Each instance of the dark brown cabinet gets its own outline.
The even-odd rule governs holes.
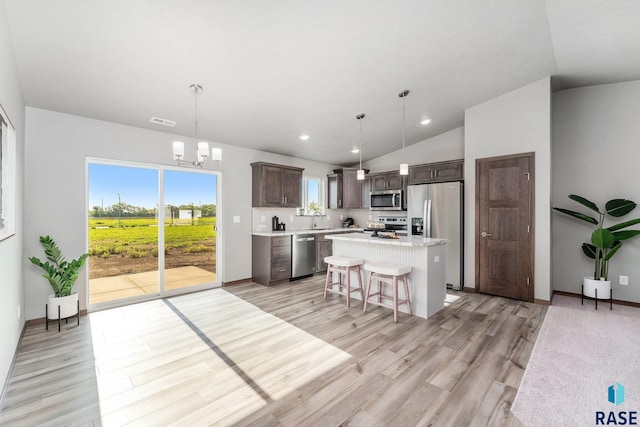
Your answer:
[[[462,159],[450,161],[411,166],[409,168],[409,174],[408,183],[409,185],[464,180],[464,164]]]
[[[328,175],[328,191],[329,209],[349,209],[362,207],[362,199],[363,181],[357,181],[357,169],[336,169],[334,174]]]
[[[262,162],[251,163],[252,169],[252,207],[300,207],[302,204],[302,172],[305,169]]]
[[[392,190],[402,189],[406,187],[406,181],[405,177],[401,176],[397,170],[392,172],[376,173],[370,175],[371,179],[371,191]]]
[[[326,238],[326,234],[318,234],[316,242],[316,273],[321,272],[326,272],[327,268],[327,264],[324,262],[324,258],[332,255],[332,241]]]
[[[333,255],[332,249],[332,245],[333,241],[327,238],[326,236],[332,234],[343,234],[342,230],[341,232],[337,232],[321,234],[317,234],[316,245],[316,273],[325,272],[327,271],[327,265],[324,261],[325,257]]]
[[[371,178],[370,176],[366,176],[364,181],[362,183],[362,197],[361,208],[366,208],[366,209],[370,208],[371,200],[370,196],[371,190]]]
[[[252,280],[257,283],[268,286],[287,280],[291,277],[291,235],[286,235],[273,237],[267,236],[254,236],[252,238]]]

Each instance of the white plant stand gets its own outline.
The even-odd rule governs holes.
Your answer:
[[[69,318],[77,317],[77,325],[80,326],[80,315],[78,293],[74,293],[64,297],[56,297],[52,295],[49,296],[48,302],[45,306],[46,330],[48,330],[49,320],[57,320],[59,333],[61,330],[61,320],[65,320],[65,323],[68,323]]]
[[[584,298],[595,300],[595,308],[597,311],[598,305],[598,301],[604,301],[609,300],[610,304],[610,310],[612,310],[612,300],[613,302],[612,294],[613,290],[612,290],[610,281],[600,281],[585,277],[581,286],[581,304],[584,304]],[[607,288],[608,286],[609,295],[605,297]],[[598,296],[598,291],[600,288],[601,297]],[[587,293],[585,293],[585,284],[587,287]]]

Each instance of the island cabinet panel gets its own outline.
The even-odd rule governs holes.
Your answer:
[[[409,173],[408,184],[410,185],[431,183],[464,180],[464,164],[462,159],[451,161],[419,165],[409,166]]]
[[[252,238],[252,280],[257,283],[268,286],[287,280],[291,277],[291,235],[286,235],[273,237],[267,236],[254,236]]]
[[[251,163],[252,169],[252,207],[300,207],[302,203],[302,173],[304,169],[280,165],[261,162]]]

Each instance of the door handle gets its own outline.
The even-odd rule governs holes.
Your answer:
[[[481,233],[481,237],[490,237],[493,235],[489,233],[488,233],[484,231],[482,232]]]

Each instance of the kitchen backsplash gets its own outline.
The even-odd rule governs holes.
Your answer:
[[[252,208],[252,231],[257,232],[271,231],[272,221],[272,216],[277,216],[280,222],[285,224],[287,231],[311,229],[315,220],[317,228],[341,228],[344,220],[349,217],[354,219],[354,223],[362,228],[366,227],[367,222],[376,220],[379,214],[386,214],[383,212],[372,212],[366,209],[336,210],[327,209],[324,216],[296,216],[296,209],[290,208]]]

